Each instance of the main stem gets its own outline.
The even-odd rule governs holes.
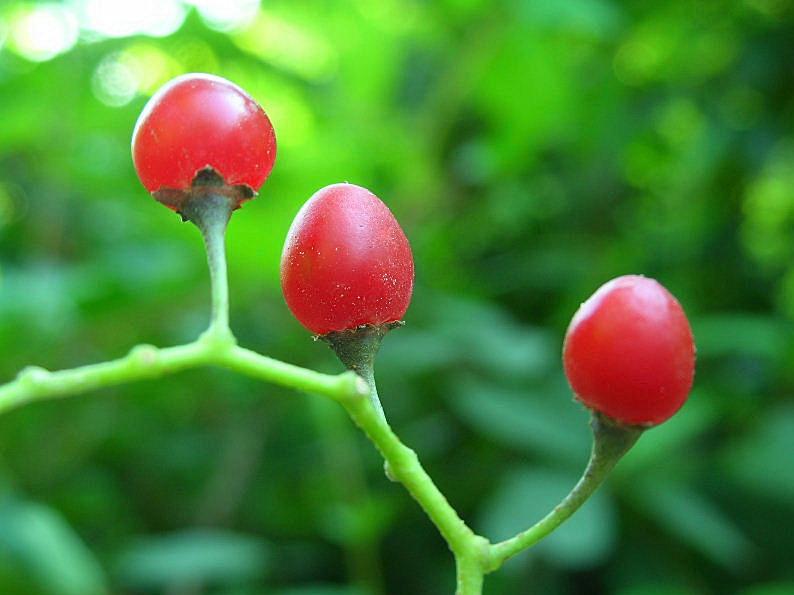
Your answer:
[[[475,551],[474,555],[465,553],[455,553],[456,569],[456,595],[481,595],[484,581],[485,570],[483,566],[482,559]]]
[[[352,419],[365,433],[381,453],[388,464],[389,472],[393,479],[400,482],[419,504],[443,536],[457,560],[458,582],[457,595],[480,595],[489,544],[485,538],[477,535],[467,526],[434,483],[421,464],[415,452],[400,441],[381,413],[376,410],[371,400],[352,396],[341,401]]]
[[[497,569],[510,557],[540,541],[573,514],[593,493],[620,459],[631,447],[642,432],[641,428],[620,425],[597,414],[593,415],[591,425],[594,436],[593,450],[585,472],[571,492],[549,514],[527,530],[506,541],[492,545],[485,538],[474,533],[460,517],[423,468],[415,452],[401,442],[388,424],[379,401],[374,375],[374,360],[382,338],[392,325],[371,326],[324,336],[351,373],[329,376],[266,357],[238,346],[229,326],[229,306],[225,242],[225,232],[235,203],[229,198],[214,192],[211,187],[200,186],[183,206],[181,214],[200,228],[206,248],[211,280],[212,311],[209,329],[196,341],[186,345],[162,349],[145,345],[137,347],[124,358],[56,373],[34,367],[22,371],[14,381],[0,386],[0,412],[33,400],[65,396],[96,388],[157,376],[199,366],[216,364],[269,382],[325,395],[342,404],[352,419],[365,433],[385,458],[388,477],[400,482],[420,505],[440,532],[455,556],[457,576],[457,595],[481,595],[484,575]]]
[[[182,216],[196,225],[201,232],[205,244],[210,274],[211,290],[211,317],[207,335],[224,339],[232,339],[229,323],[229,303],[225,241],[225,233],[233,208],[231,199],[222,195],[209,192],[198,195],[186,202],[181,211]]]
[[[402,484],[423,509],[447,542],[456,559],[457,583],[457,595],[481,595],[486,562],[490,544],[485,538],[477,535],[467,526],[437,487],[422,466],[415,452],[401,442],[388,424],[379,399],[374,372],[375,359],[385,334],[400,323],[368,325],[348,330],[329,333],[321,338],[329,344],[343,364],[366,381],[370,391],[369,401],[358,398],[348,399],[342,402],[354,422],[361,427],[385,458],[385,471],[389,478]]]
[[[530,528],[510,539],[491,546],[491,554],[492,570],[500,567],[507,559],[533,545],[552,532],[582,506],[603,482],[622,456],[632,447],[643,431],[640,427],[621,425],[594,412],[591,421],[594,441],[589,461],[583,475],[571,491],[552,511]]]

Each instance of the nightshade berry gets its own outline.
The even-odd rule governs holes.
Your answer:
[[[414,266],[411,248],[398,222],[385,204],[367,189],[351,184],[343,183],[325,187],[313,195],[298,213],[288,233],[281,260],[281,284],[288,307],[303,326],[318,335],[353,330],[363,326],[379,326],[400,321],[408,308],[413,290]]]
[[[173,210],[181,211],[184,202],[205,187],[211,188],[211,192],[229,197],[235,209],[245,200],[252,198],[267,178],[273,166],[276,153],[275,134],[269,118],[255,100],[239,87],[223,78],[206,74],[187,74],[174,79],[159,89],[144,107],[133,132],[132,147],[134,165],[141,182],[154,197]]]
[[[623,424],[651,427],[664,422],[684,404],[692,387],[695,365],[695,349],[691,327],[679,302],[658,281],[640,276],[628,275],[611,280],[596,291],[576,312],[567,331],[563,351],[564,369],[570,384],[578,399],[589,408]]]

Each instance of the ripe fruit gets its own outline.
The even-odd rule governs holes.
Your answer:
[[[648,426],[657,425],[670,417],[683,405],[690,391],[694,377],[695,351],[691,329],[683,309],[675,298],[658,281],[640,276],[629,275],[616,278],[599,288],[576,312],[567,331],[563,351],[564,368],[573,391],[586,406],[625,424]]]
[[[220,77],[204,74],[187,74],[174,79],[158,90],[145,106],[135,126],[132,141],[133,160],[139,178],[148,191],[169,207],[178,210],[195,183],[205,182],[222,189],[221,193],[235,195],[236,206],[253,195],[264,182],[272,169],[276,153],[275,135],[269,118],[255,100],[236,85]]]
[[[411,250],[407,239],[398,223],[386,205],[366,188],[344,183],[328,186],[318,191],[305,203],[297,215],[288,233],[281,261],[281,283],[287,305],[299,321],[312,332],[321,335],[334,331],[354,329],[363,325],[377,325],[399,321],[407,310],[413,289],[414,268]]]

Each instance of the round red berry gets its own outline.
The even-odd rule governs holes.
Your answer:
[[[210,170],[219,177],[225,185],[231,187],[239,186],[248,188],[246,199],[262,186],[272,169],[276,153],[276,143],[274,131],[268,116],[252,97],[236,85],[220,77],[204,74],[188,74],[174,79],[158,90],[145,106],[135,126],[132,141],[133,160],[139,178],[148,191],[153,193],[176,194],[189,191],[199,172]],[[177,208],[174,200],[162,200],[170,207]]]
[[[617,278],[600,287],[576,312],[567,331],[563,351],[565,373],[575,394],[586,406],[620,422],[631,425],[653,426],[667,420],[684,404],[692,387],[695,364],[695,349],[691,327],[679,302],[658,281],[640,276],[630,275]]]
[[[328,186],[315,193],[301,208],[288,233],[281,261],[281,284],[288,307],[302,324],[312,332],[321,335],[331,332],[353,329],[363,325],[378,325],[401,320],[409,305],[413,289],[414,269],[412,254],[408,241],[396,219],[386,205],[366,188],[345,183]]]

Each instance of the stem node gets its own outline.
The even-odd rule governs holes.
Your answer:
[[[149,344],[141,344],[134,347],[129,353],[129,358],[143,369],[151,367],[157,362],[159,351],[157,347]]]
[[[34,388],[38,386],[50,378],[50,372],[42,367],[36,366],[27,366],[18,373],[17,380],[22,384]]]

